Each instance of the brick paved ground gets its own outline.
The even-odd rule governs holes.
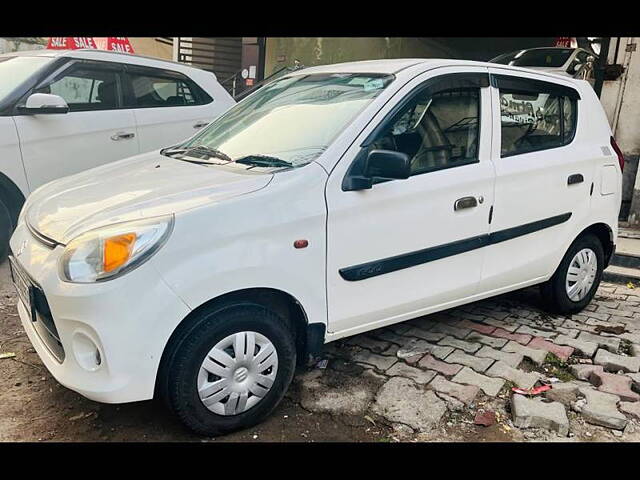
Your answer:
[[[640,289],[604,283],[591,304],[580,314],[569,317],[549,315],[542,308],[536,287],[490,299],[363,334],[326,345],[327,366],[298,372],[282,405],[262,425],[218,440],[266,441],[316,441],[327,440],[360,441],[640,441]],[[6,263],[0,266],[0,352],[15,351],[16,358],[0,359],[0,440],[202,440],[185,431],[165,410],[150,402],[122,405],[96,404],[59,385],[47,372],[32,349],[18,321],[15,309],[15,294],[9,284]],[[552,389],[534,397],[512,394],[511,387],[529,388],[553,381]]]
[[[513,438],[587,440],[595,436],[639,440],[640,428],[640,289],[614,284],[603,283],[592,303],[580,314],[569,316],[550,315],[542,309],[537,289],[533,288],[486,300],[366,333],[328,345],[326,355],[329,361],[327,370],[314,370],[296,379],[304,393],[308,379],[313,378],[315,396],[335,395],[336,403],[346,403],[353,393],[341,383],[339,390],[330,386],[334,371],[345,371],[345,365],[357,364],[361,369],[351,370],[351,378],[368,377],[377,379],[368,395],[361,393],[359,398],[370,398],[370,402],[360,402],[354,412],[390,423],[400,439],[428,439],[461,426],[468,426],[471,433],[485,428],[474,425],[475,416],[484,417],[490,411],[498,416],[495,427]],[[550,384],[552,389],[537,395],[520,395],[512,392],[512,387],[529,388]],[[308,403],[305,407],[313,411],[333,411],[334,401],[321,403]]]

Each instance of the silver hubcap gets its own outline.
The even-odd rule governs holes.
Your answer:
[[[197,381],[198,392],[201,400],[206,407],[213,412],[220,415],[237,415],[253,407],[263,399],[271,388],[276,377],[278,366],[278,357],[274,345],[264,336],[256,332],[238,332],[227,337],[216,344],[208,353],[201,365]]]
[[[585,298],[594,283],[597,271],[597,259],[595,254],[592,250],[587,248],[579,251],[572,260],[569,266],[566,279],[566,292],[571,300],[577,302]]]

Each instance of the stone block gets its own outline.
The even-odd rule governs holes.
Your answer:
[[[438,392],[455,398],[459,400],[469,407],[480,391],[479,387],[472,385],[464,385],[452,382],[446,379],[442,376],[439,375],[434,378],[430,384],[430,388],[432,388]]]
[[[507,352],[520,354],[528,358],[538,365],[544,363],[546,356],[548,352],[544,350],[535,349],[524,346],[514,341],[509,341],[502,350]]]
[[[452,379],[453,382],[477,386],[487,395],[492,396],[496,396],[505,383],[504,380],[490,377],[477,373],[471,369],[464,366]]]
[[[423,432],[431,430],[437,426],[447,409],[445,402],[432,391],[424,389],[411,380],[400,377],[392,377],[379,390],[372,408],[375,413],[382,416],[391,422],[396,422],[408,425],[414,429]]]
[[[530,399],[522,395],[514,394],[511,400],[513,419],[515,425],[520,428],[542,428],[555,431],[562,436],[567,436],[569,432],[569,421],[564,407],[561,403],[557,402],[546,403],[539,400]]]

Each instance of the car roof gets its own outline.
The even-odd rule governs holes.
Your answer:
[[[157,64],[173,65],[188,69],[197,69],[197,68],[186,64],[148,56],[132,54],[121,52],[109,51],[94,49],[81,49],[71,50],[61,49],[57,50],[43,49],[36,50],[9,52],[10,53],[0,54],[0,57],[13,56],[36,56],[56,58],[61,57],[80,58],[111,61],[125,63],[132,63],[144,65],[154,64],[160,66]]]
[[[426,71],[434,68],[452,66],[466,66],[498,68],[515,72],[532,73],[549,77],[554,80],[557,79],[565,82],[572,79],[549,72],[545,72],[535,69],[484,62],[465,60],[426,58],[408,58],[406,59],[384,59],[339,63],[327,65],[314,66],[300,69],[286,75],[286,76],[328,73],[353,73],[386,74],[396,74],[408,68],[416,66],[422,66]]]

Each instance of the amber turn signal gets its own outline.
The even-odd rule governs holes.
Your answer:
[[[110,272],[125,264],[130,258],[136,239],[136,233],[128,233],[112,237],[104,240],[103,249],[103,268],[105,272]]]

